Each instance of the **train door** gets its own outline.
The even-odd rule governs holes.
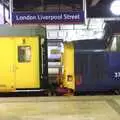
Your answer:
[[[15,37],[16,45],[16,77],[15,75],[16,83],[16,89],[21,89],[34,88],[38,88],[40,87],[39,74],[39,54],[38,49],[39,51],[39,46],[38,37],[17,37],[16,39]]]
[[[15,49],[14,45],[15,45],[13,40],[9,38],[5,37],[0,37],[0,93],[2,90],[2,92],[6,91],[4,92],[8,91],[15,90],[15,66],[14,62],[15,58]]]
[[[77,92],[78,91],[83,88],[84,88],[85,84],[86,86],[87,79],[89,79],[88,68],[88,61],[89,57],[87,52],[81,51],[79,49],[75,49],[75,63],[74,61],[75,67],[75,74],[76,88]]]
[[[104,80],[107,79],[107,75],[106,71],[107,69],[107,59],[106,61],[107,57],[106,54],[103,52],[92,52],[90,58],[89,64],[90,70],[89,69],[90,76],[89,76],[91,80],[95,83],[101,84],[99,82]]]

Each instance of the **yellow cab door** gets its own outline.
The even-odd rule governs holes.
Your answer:
[[[39,51],[39,46],[38,37],[17,37],[15,38],[16,44],[16,89],[21,89],[34,88],[38,88],[40,87],[39,74],[39,54],[38,49]]]
[[[15,61],[15,41],[13,41],[13,39],[9,37],[0,37],[0,92],[13,91],[15,90],[15,65],[14,67],[15,63],[14,65]]]
[[[74,90],[75,90],[75,82],[74,67],[74,47],[72,43],[64,43],[64,51],[63,58],[64,72],[64,76],[63,85],[68,88],[70,88]]]

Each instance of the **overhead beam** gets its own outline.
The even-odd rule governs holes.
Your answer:
[[[99,2],[101,0],[92,0],[91,5],[92,6],[96,6]]]

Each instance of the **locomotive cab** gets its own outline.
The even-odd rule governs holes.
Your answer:
[[[0,92],[17,92],[31,90],[38,90],[45,89],[45,88],[47,85],[47,69],[44,68],[47,68],[47,51],[46,37],[46,33],[45,28],[39,27],[31,27],[29,26],[28,28],[24,27],[17,27],[3,26],[5,27],[0,27],[0,57],[1,55],[0,64]]]

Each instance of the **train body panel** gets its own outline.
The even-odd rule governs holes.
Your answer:
[[[101,84],[103,83],[105,79],[109,79],[106,77],[108,77],[106,72],[107,70],[107,58],[106,60],[107,56],[104,53],[100,52],[99,53],[91,52],[79,52],[81,53],[76,53],[75,58],[75,75],[77,79],[75,80],[78,81],[76,85],[76,90],[78,91],[83,90],[87,91],[94,90],[98,90],[95,88],[98,88],[99,90],[100,83]],[[100,90],[101,89],[103,88],[100,88]]]
[[[109,59],[108,63],[109,61],[108,65],[109,63],[109,69],[108,67],[109,71],[108,69],[109,73],[109,80],[111,80],[111,86],[112,84],[114,89],[119,89],[120,87],[120,52],[110,52],[109,54],[108,52]]]
[[[78,53],[76,56],[75,64],[75,76],[77,76],[76,79],[77,77],[76,81],[78,81],[76,85],[76,91],[106,91],[119,89],[120,85],[120,63],[117,61],[120,61],[120,53],[113,52],[115,53],[109,52],[111,53],[107,52],[88,52],[90,53],[83,52],[82,55]],[[85,60],[80,60],[83,59]]]

